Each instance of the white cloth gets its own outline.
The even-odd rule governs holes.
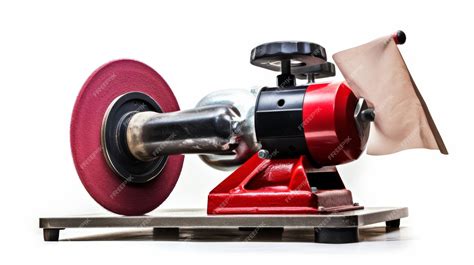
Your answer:
[[[392,36],[386,36],[360,46],[339,52],[333,55],[333,59],[351,88],[357,96],[365,98],[375,110],[375,121],[371,126],[371,134],[366,153],[373,155],[381,155],[394,153],[402,150],[416,148],[439,149],[441,153],[448,154],[447,150],[424,101],[412,78],[397,46]]]

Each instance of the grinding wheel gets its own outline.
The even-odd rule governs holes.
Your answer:
[[[139,181],[129,178],[111,165],[109,156],[104,147],[103,127],[114,104],[126,95],[130,97],[136,95],[146,98],[150,104],[143,104],[135,111],[145,111],[149,110],[164,112],[179,111],[179,106],[175,97],[170,88],[161,76],[149,66],[133,60],[117,60],[106,64],[95,71],[84,84],[76,100],[72,116],[70,131],[71,148],[76,169],[83,184],[91,196],[103,207],[115,213],[126,215],[140,215],[151,211],[160,205],[169,195],[173,189],[179,177],[184,159],[184,155],[172,155],[164,157],[156,163],[152,177]],[[146,162],[135,160],[133,165],[139,165]]]

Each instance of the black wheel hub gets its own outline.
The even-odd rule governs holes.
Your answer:
[[[143,161],[136,158],[131,154],[128,148],[126,135],[128,124],[133,115],[139,112],[147,111],[162,112],[160,106],[150,97],[144,93],[136,92],[132,92],[123,95],[115,99],[111,104],[105,115],[102,127],[102,148],[107,162],[113,171],[127,182],[134,183],[145,183],[155,178],[160,174],[166,163],[167,159],[166,155],[156,157],[155,159],[148,161]]]

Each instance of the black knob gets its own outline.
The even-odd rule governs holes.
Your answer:
[[[401,45],[405,43],[406,41],[406,34],[401,30],[400,30],[393,34],[393,37],[396,44]]]
[[[296,81],[294,77],[301,79],[310,79],[326,77],[335,75],[335,68],[333,64],[327,62],[327,56],[324,47],[314,43],[308,42],[288,41],[286,42],[276,42],[266,43],[258,46],[251,51],[251,57],[250,61],[253,65],[267,69],[281,72],[277,79],[279,87],[286,87],[295,86]]]

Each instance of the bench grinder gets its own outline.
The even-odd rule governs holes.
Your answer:
[[[357,97],[345,82],[331,82],[315,83],[316,79],[335,76],[335,65],[327,61],[326,50],[318,44],[306,42],[273,42],[260,45],[251,51],[251,63],[256,66],[279,72],[276,86],[264,87],[258,91],[228,90],[217,91],[202,98],[194,109],[180,110],[178,103],[169,86],[159,74],[147,65],[133,60],[118,60],[103,65],[88,78],[76,100],[71,121],[71,147],[76,168],[82,182],[89,193],[100,205],[113,212],[124,215],[142,215],[158,207],[172,191],[180,174],[185,154],[198,154],[207,165],[219,169],[236,169],[233,173],[209,193],[207,211],[209,215],[232,214],[305,214],[330,213],[363,208],[353,202],[351,193],[344,185],[334,166],[356,160],[364,150],[368,139],[370,124],[376,113],[362,97]],[[399,31],[394,37],[397,43],[404,43],[404,34]],[[308,80],[306,85],[297,85],[296,79]]]

